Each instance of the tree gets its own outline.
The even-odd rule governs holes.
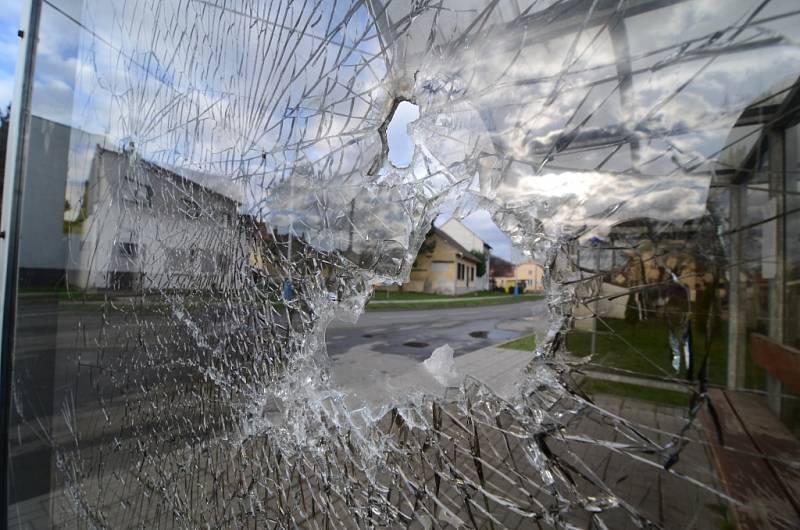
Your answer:
[[[476,277],[483,277],[486,272],[486,259],[487,257],[485,252],[473,250],[469,252],[479,260],[479,262],[476,267]]]

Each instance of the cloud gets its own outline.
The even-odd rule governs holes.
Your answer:
[[[475,233],[488,244],[492,247],[492,254],[507,260],[511,260],[513,256],[512,246],[510,238],[500,230],[494,222],[489,211],[484,209],[477,209],[465,217],[459,219],[462,223]],[[441,226],[454,215],[454,211],[452,206],[445,209],[435,222],[436,226]]]
[[[113,146],[132,141],[145,158],[242,183],[252,204],[258,204],[270,189],[301,171],[326,185],[369,186],[385,176],[366,174],[379,151],[377,131],[394,96],[415,97],[421,116],[410,126],[417,153],[410,172],[387,172],[428,198],[441,196],[463,202],[475,199],[523,208],[535,218],[573,224],[651,213],[660,218],[684,218],[697,212],[705,199],[705,188],[673,174],[681,165],[713,155],[725,142],[736,113],[721,116],[724,95],[734,93],[733,111],[761,93],[776,71],[797,72],[800,57],[794,46],[772,46],[772,61],[759,61],[764,51],[721,56],[679,94],[673,93],[697,73],[704,60],[687,61],[650,69],[666,55],[650,51],[679,44],[687,35],[675,29],[690,25],[697,35],[720,28],[719,9],[671,11],[655,37],[642,35],[653,21],[638,18],[629,22],[634,66],[645,69],[634,77],[629,106],[621,105],[613,48],[608,30],[583,32],[571,56],[573,35],[563,35],[545,43],[526,45],[527,30],[513,29],[487,43],[479,33],[469,47],[442,47],[443,55],[412,51],[427,40],[432,20],[427,15],[413,18],[403,66],[393,65],[396,76],[417,72],[399,81],[386,74],[391,65],[379,48],[366,10],[345,21],[337,10],[320,11],[331,20],[302,35],[279,29],[266,3],[227,2],[225,11],[206,1],[174,2],[145,1],[135,12],[124,0],[85,0],[76,14],[91,33],[81,29],[49,6],[45,6],[34,100],[41,115],[105,136]],[[640,134],[642,160],[657,160],[636,171],[666,179],[665,190],[596,167],[614,147],[574,152],[564,149],[541,168],[546,152],[566,146],[564,135],[589,144],[613,134]],[[499,233],[485,212],[466,219],[500,253],[508,249],[508,238]],[[440,21],[435,39],[450,39],[460,25],[458,13]],[[301,9],[287,11],[288,28],[318,18]],[[631,153],[624,148],[610,164],[621,172],[632,168]],[[732,20],[747,12],[738,1],[724,15]],[[390,17],[407,15],[406,8],[395,2],[389,12]],[[326,42],[312,32],[339,26]],[[691,190],[685,197],[676,192],[685,185]],[[603,213],[619,204],[625,205],[609,215]],[[508,53],[524,46],[525,54]]]

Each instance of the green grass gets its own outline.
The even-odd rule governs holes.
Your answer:
[[[528,335],[513,340],[503,344],[499,345],[501,348],[518,350],[532,352],[534,349],[536,344],[535,335]]]
[[[479,291],[458,295],[445,295],[429,293],[376,290],[371,299],[377,302],[388,301],[402,301],[433,300],[457,298],[462,299],[501,296],[510,296],[505,293],[500,291]]]
[[[669,348],[667,325],[664,321],[654,320],[643,321],[632,324],[620,319],[603,319],[614,331],[614,335],[604,327],[602,323],[598,323],[598,333],[595,356],[592,361],[594,366],[621,369],[649,376],[661,376],[668,375],[681,378],[685,376],[685,368],[681,362],[680,372],[676,374],[672,367],[672,353]],[[727,322],[723,320],[721,328],[711,338],[709,365],[709,383],[725,386],[727,374]],[[747,354],[745,370],[745,389],[766,390],[766,371],[752,361],[751,357]],[[589,355],[591,347],[591,332],[573,331],[567,335],[567,349],[577,356]],[[694,349],[697,363],[702,362],[705,351],[705,333],[698,325],[693,328]],[[532,351],[534,344],[532,336],[522,338],[503,345],[504,348]],[[695,376],[700,367],[695,366]]]
[[[623,397],[648,401],[671,406],[688,406],[688,395],[680,392],[660,389],[645,386],[614,382],[586,377],[581,384],[581,388],[589,395],[598,394],[608,394]],[[500,345],[502,348],[526,351],[533,351],[536,344],[535,335],[527,335]]]
[[[689,395],[684,393],[638,385],[596,379],[587,377],[580,384],[582,390],[591,397],[596,394],[604,394],[633,399],[647,401],[663,405],[682,407],[687,407],[689,403]]]
[[[368,304],[366,308],[369,311],[421,310],[434,309],[446,309],[510,304],[533,301],[541,299],[542,295],[521,295],[519,296],[509,296],[501,298],[473,297],[460,297],[460,299],[443,302],[422,299],[417,301],[400,302],[388,304]]]
[[[686,371],[681,360],[680,372],[676,374],[672,367],[672,354],[670,347],[667,324],[663,321],[651,320],[629,323],[621,319],[603,319],[611,327],[612,333],[602,322],[598,322],[598,334],[596,340],[596,353],[591,363],[597,366],[626,370],[645,375],[683,377]],[[727,364],[727,331],[724,324],[711,338],[708,377],[710,383],[725,384]],[[585,356],[590,354],[592,332],[574,331],[567,335],[567,349],[575,355]],[[704,357],[705,347],[705,334],[699,326],[693,328],[693,347],[695,354],[695,375]]]
[[[18,293],[19,297],[29,301],[34,300],[48,301],[52,300],[65,301],[102,301],[106,299],[107,294],[100,291],[86,291],[75,289],[68,290],[64,288],[50,288],[28,287],[19,289]]]

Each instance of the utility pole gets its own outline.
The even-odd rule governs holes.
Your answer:
[[[597,283],[597,291],[594,295],[594,299],[592,303],[592,313],[593,317],[592,322],[592,328],[590,354],[593,355],[596,353],[597,327],[599,304],[599,299],[602,293],[603,280],[600,274],[599,245],[601,243],[601,239],[597,237],[592,237],[590,240],[590,244],[593,250],[594,256],[594,276],[593,281]]]

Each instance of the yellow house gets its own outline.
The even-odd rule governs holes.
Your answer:
[[[494,277],[495,286],[502,288],[507,291],[512,291],[515,285],[519,284],[523,292],[540,292],[544,290],[543,281],[544,270],[541,265],[533,261],[530,261],[515,265],[513,277]]]
[[[529,292],[533,291],[537,292],[544,291],[543,280],[544,271],[541,265],[533,261],[529,261],[517,265],[515,268],[515,276],[518,281],[525,281],[525,292]]]
[[[430,249],[427,253],[421,252],[414,264],[410,277],[410,281],[403,285],[404,291],[444,294],[461,294],[479,290],[480,286],[477,276],[477,266],[480,261],[466,249],[447,234],[438,228],[433,228],[423,246],[423,250]]]

